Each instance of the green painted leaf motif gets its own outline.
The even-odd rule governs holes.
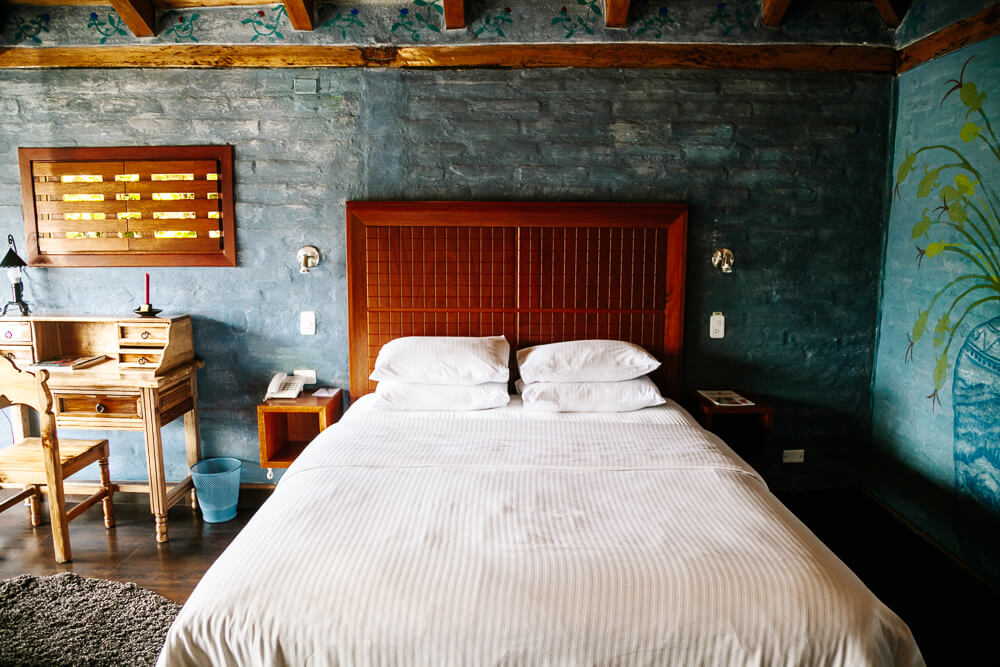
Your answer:
[[[917,198],[924,198],[929,196],[932,189],[938,187],[940,183],[937,179],[941,168],[930,170],[926,164],[924,167],[924,176],[922,177],[918,187]]]
[[[961,199],[961,195],[957,189],[949,185],[942,188],[940,192],[942,199],[947,205],[951,205],[952,203]]]
[[[924,236],[932,224],[932,220],[929,218],[928,213],[929,209],[924,209],[923,218],[914,225],[911,235],[911,239],[916,239]]]
[[[948,214],[951,221],[960,224],[966,222],[968,218],[967,212],[960,202],[954,202],[948,206]]]
[[[934,330],[935,335],[934,338],[934,346],[938,347],[943,344],[946,336],[949,331],[950,319],[948,313],[944,313],[939,320]]]
[[[970,121],[963,126],[960,132],[960,137],[962,141],[967,143],[976,139],[979,135],[982,128],[974,123]]]
[[[912,153],[907,149],[906,152],[906,156],[903,162],[900,166],[897,172],[897,183],[903,183],[914,168],[917,155]]]
[[[926,325],[930,312],[930,310],[920,312],[920,313],[914,325],[912,335],[913,342],[915,343],[921,339],[926,329]]]
[[[941,253],[944,249],[954,244],[946,242],[935,242],[928,245],[925,251],[927,257],[932,258],[936,256]]]
[[[971,196],[975,195],[975,184],[979,182],[974,183],[966,174],[958,174],[955,178],[955,183],[958,191],[965,196]]]
[[[967,82],[960,88],[960,96],[963,103],[968,107],[970,111],[979,111],[985,98],[983,94],[981,97],[975,84],[971,82]]]
[[[934,381],[935,389],[939,390],[943,387],[947,376],[948,364],[947,353],[943,353],[938,359],[935,368],[933,378],[934,376]]]

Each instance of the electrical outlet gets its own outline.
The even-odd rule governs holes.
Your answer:
[[[297,369],[293,371],[293,376],[298,376],[302,378],[307,385],[316,384],[317,380],[316,371],[311,369]]]
[[[315,311],[302,311],[300,314],[300,333],[303,335],[315,335],[316,331],[316,315]]]
[[[791,450],[783,450],[782,457],[782,463],[804,463],[804,449],[793,449]]]
[[[720,312],[713,312],[710,318],[710,338],[717,339],[725,338],[725,316]]]

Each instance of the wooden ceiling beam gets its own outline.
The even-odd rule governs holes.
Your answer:
[[[962,48],[1000,35],[1000,4],[995,3],[972,16],[957,22],[899,50],[899,60],[898,73],[905,72],[919,65]]]
[[[307,31],[313,30],[313,0],[283,0],[284,5],[292,27],[296,30]]]
[[[761,11],[762,23],[767,26],[775,27],[780,25],[789,7],[791,0],[761,0]]]
[[[466,22],[464,10],[464,0],[443,0],[443,4],[445,24],[446,29],[460,29],[466,27]]]
[[[605,0],[605,18],[606,26],[612,28],[623,28],[627,27],[627,22],[630,0]]]
[[[150,37],[155,35],[155,8],[150,0],[111,0],[112,7],[135,37]]]
[[[872,0],[875,7],[881,16],[886,26],[890,28],[895,28],[899,26],[906,13],[909,9],[911,4],[911,0]]]

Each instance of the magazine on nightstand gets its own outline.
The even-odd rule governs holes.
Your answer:
[[[734,391],[728,390],[698,390],[698,393],[716,405],[723,406],[753,406],[755,403]]]

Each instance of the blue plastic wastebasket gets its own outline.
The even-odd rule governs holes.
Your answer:
[[[202,460],[191,466],[190,470],[204,521],[211,523],[225,522],[234,518],[237,510],[240,476],[242,464],[240,460],[228,457],[222,457]]]

